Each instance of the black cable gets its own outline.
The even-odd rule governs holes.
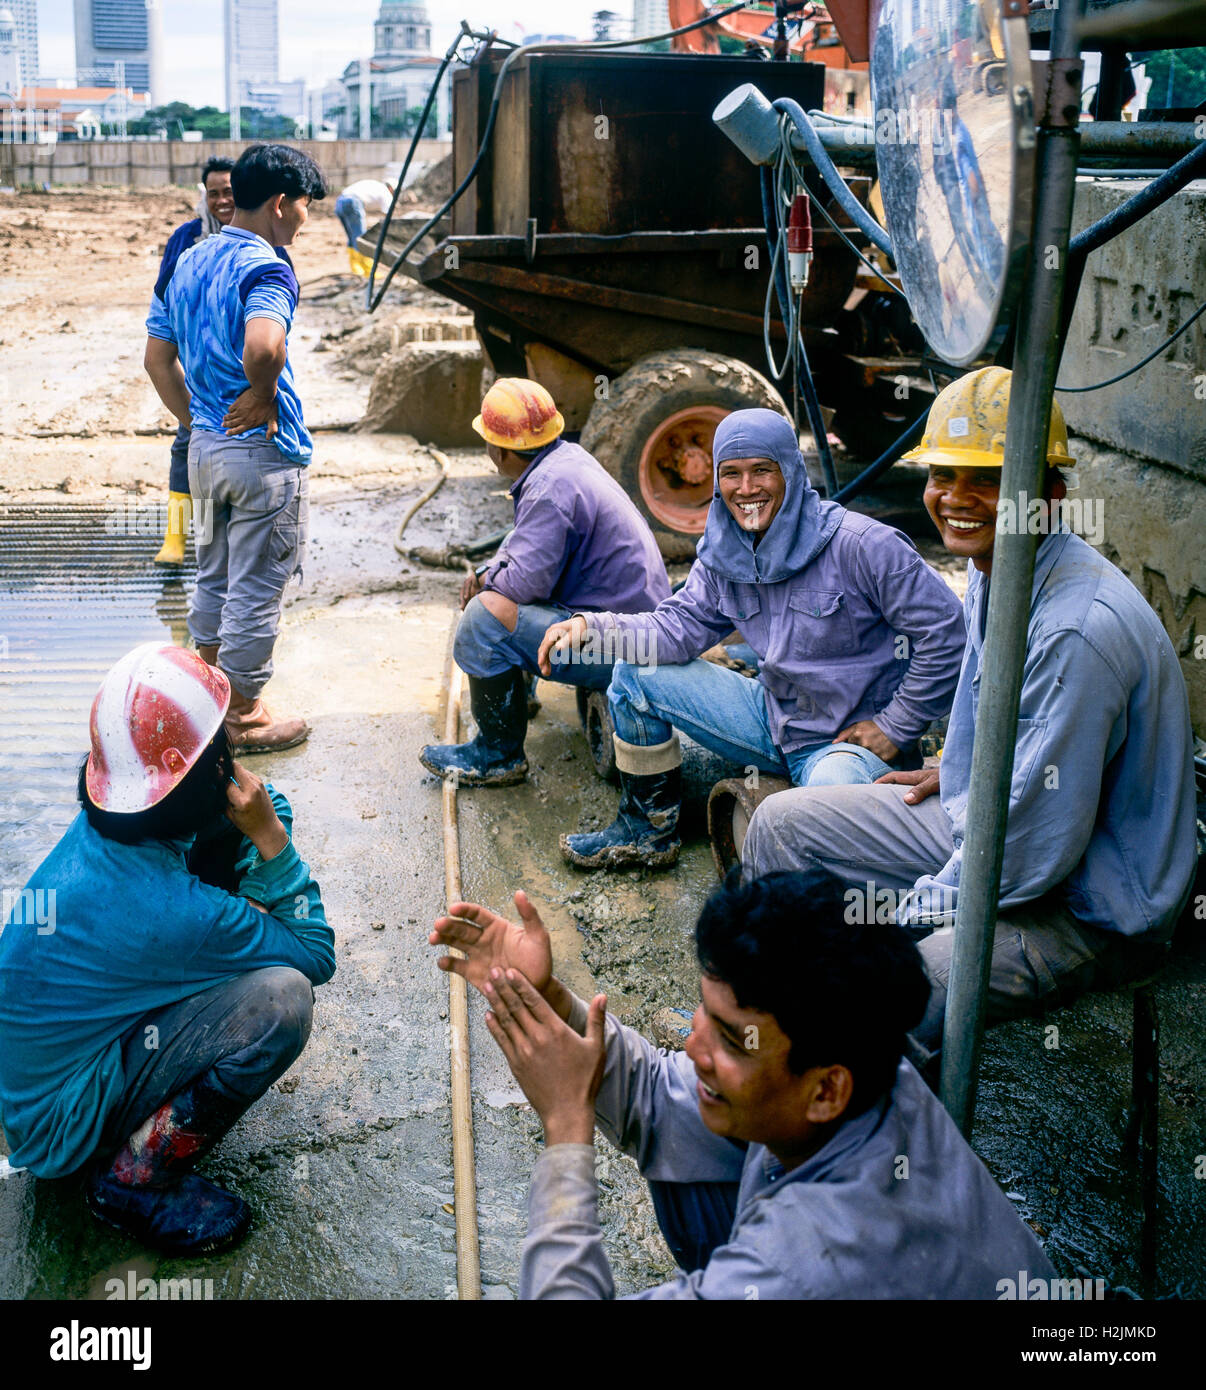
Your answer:
[[[768,365],[775,384],[780,386],[790,367],[795,367],[792,377],[793,388],[797,385],[803,397],[811,431],[816,444],[827,496],[832,496],[837,487],[837,479],[824,420],[803,341],[793,309],[784,259],[780,253],[783,236],[779,215],[778,169],[773,176],[769,169],[762,168],[760,182],[768,252],[771,258],[770,275],[788,338],[788,357],[781,372],[777,374],[768,350]]]
[[[380,302],[380,295],[374,303],[373,289],[376,272],[390,224],[418,143],[426,126],[429,114],[437,96],[440,82],[466,33],[463,21],[462,29],[448,49],[433,82],[401,170],[396,182],[391,202],[381,227],[366,288],[366,310],[370,315]],[[389,284],[388,278],[382,287],[382,296]],[[371,60],[368,77],[371,92]],[[363,73],[360,80],[366,80]]]
[[[844,503],[862,491],[867,485],[889,469],[899,458],[902,451],[913,443],[921,434],[928,418],[928,411],[923,411],[880,457],[834,494],[831,501]]]
[[[835,163],[822,144],[813,123],[799,104],[790,98],[779,98],[772,103],[775,110],[786,115],[804,140],[807,154],[843,210],[873,245],[887,256],[894,256],[890,237],[860,204],[838,172]]]
[[[1206,169],[1206,141],[1179,160],[1146,187],[1071,239],[1068,249],[1070,256],[1085,256],[1118,235],[1167,200]],[[1102,171],[1105,177],[1109,171]]]
[[[832,229],[846,245],[878,279],[884,282],[887,292],[903,297],[903,291],[887,282],[885,272],[870,261],[866,255],[860,250],[827,210],[820,200],[813,198],[813,205],[827,221]],[[806,180],[795,159],[795,153],[789,141],[785,141],[783,147],[793,170],[800,183],[806,186]]]
[[[1118,375],[1107,380],[1088,386],[1068,388],[1055,385],[1054,390],[1064,393],[1083,393],[1095,391],[1118,383],[1146,366],[1175,342],[1206,310],[1205,301],[1172,335],[1139,362]]]

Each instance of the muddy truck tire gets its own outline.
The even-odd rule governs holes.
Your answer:
[[[711,441],[717,424],[735,409],[765,407],[787,415],[781,398],[767,379],[739,359],[704,350],[680,349],[653,354],[644,358],[611,383],[608,398],[595,402],[579,441],[625,489],[651,527],[667,560],[693,559],[696,543],[703,531],[713,490]]]

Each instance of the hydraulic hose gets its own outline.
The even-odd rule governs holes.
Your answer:
[[[771,104],[775,109],[787,115],[804,142],[806,151],[840,206],[870,242],[886,255],[893,256],[891,241],[887,233],[870,215],[850,190],[821,142],[813,124],[799,103],[790,98],[779,98]]]

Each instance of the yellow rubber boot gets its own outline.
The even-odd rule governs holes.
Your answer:
[[[353,246],[348,246],[349,261],[352,273],[360,277],[367,278],[371,268],[371,262],[366,258]]]
[[[154,564],[179,565],[184,563],[186,556],[186,541],[189,525],[192,518],[192,507],[191,496],[186,493],[169,492],[168,520],[162,547],[154,559]]]

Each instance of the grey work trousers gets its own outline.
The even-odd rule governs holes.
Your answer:
[[[314,995],[309,979],[294,968],[280,966],[254,969],[144,1016],[122,1037],[125,1088],[119,1102],[106,1120],[98,1153],[103,1158],[118,1150],[162,1105],[202,1076],[236,1105],[246,1109],[288,1069],[304,1049],[310,1033]]]
[[[197,645],[219,645],[219,662],[237,692],[248,699],[257,698],[273,673],[273,651],[278,633],[285,586],[302,568],[308,525],[308,468],[285,459],[276,446],[261,438],[236,439],[194,427],[189,444],[189,488],[193,500],[197,561],[197,580],[188,617],[189,631]]]
[[[937,873],[953,854],[953,830],[937,794],[915,805],[904,803],[905,785],[871,785],[791,789],[768,797],[755,811],[742,850],[743,868],[754,877],[774,871],[821,867],[872,897],[880,888],[903,894],[923,875]],[[1167,945],[1129,938],[1082,923],[1068,909],[1057,891],[1001,912],[995,930],[986,1007],[988,1024],[1047,1011],[1093,988],[1110,988],[1157,968],[1167,956]],[[945,925],[918,943],[932,984],[929,1007],[912,1037],[931,1052],[940,1048],[954,940],[953,928]]]

